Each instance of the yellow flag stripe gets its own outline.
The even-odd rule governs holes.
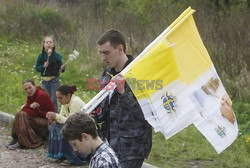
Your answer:
[[[182,23],[182,26],[177,29],[171,34],[167,37],[167,39],[173,46],[174,53],[181,79],[186,85],[190,84],[206,71],[208,69],[212,66],[212,62],[206,49],[201,39],[199,34],[192,16],[190,16],[186,21]]]
[[[178,29],[183,23],[185,21],[196,11],[190,8],[192,7],[188,7],[174,22],[170,25],[171,30],[166,34],[165,38],[166,38],[171,34],[177,30],[175,29]]]
[[[212,66],[212,62],[206,49],[204,46],[200,37],[194,21],[192,15],[195,11],[188,7],[170,26],[171,28],[162,39],[159,40],[144,56],[139,59],[132,65],[130,70],[124,75],[127,81],[131,81],[131,78],[136,78],[131,88],[137,98],[137,99],[148,98],[154,93],[166,86],[175,80],[180,79],[184,84],[189,85],[201,75],[208,69]],[[148,87],[148,83],[145,82],[153,83],[152,87]]]
[[[131,68],[125,76],[127,82],[131,81],[131,78],[136,78],[136,84],[130,86],[136,96],[137,94],[138,96],[142,94],[140,89],[142,89],[145,95],[149,95],[145,97],[147,97],[175,80],[180,77],[179,75],[178,68],[177,68],[172,48],[164,41],[160,41],[160,43],[159,43],[152,48],[147,54],[136,62]],[[146,81],[151,82],[153,83],[153,87],[148,87],[147,83],[145,83]]]

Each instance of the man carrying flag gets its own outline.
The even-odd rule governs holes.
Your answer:
[[[102,89],[110,81],[113,81],[119,86],[106,97],[96,109],[96,120],[100,130],[100,135],[102,138],[106,138],[117,155],[122,168],[127,167],[139,168],[142,166],[144,159],[149,155],[152,144],[152,127],[145,119],[142,110],[128,84],[125,83],[125,79],[120,73],[128,64],[132,62],[133,58],[125,53],[126,48],[125,39],[121,32],[117,30],[109,30],[102,34],[98,40],[98,49],[102,61],[106,63],[107,67],[102,75],[100,84]]]
[[[202,133],[215,149],[218,154],[223,151],[234,142],[238,134],[238,124],[232,106],[232,102],[221,81],[200,36],[192,15],[196,11],[189,7],[165,30],[152,42],[128,65],[130,59],[125,54],[125,44],[120,43],[113,43],[108,40],[104,40],[105,34],[98,40],[99,48],[103,61],[105,61],[109,68],[103,74],[104,83],[111,78],[108,74],[115,75],[120,72],[126,79],[125,89],[120,83],[116,83],[119,93],[114,104],[114,96],[118,91],[112,91],[116,86],[112,81],[102,90],[88,103],[83,107],[82,111],[89,113],[106,97],[106,102],[102,106],[109,109],[102,111],[109,111],[111,127],[109,132],[111,145],[112,147],[113,130],[124,136],[124,128],[114,126],[124,126],[124,120],[119,120],[122,118],[126,120],[126,124],[131,124],[130,121],[134,119],[138,120],[141,113],[129,115],[120,109],[125,106],[130,113],[132,109],[130,105],[134,105],[133,101],[127,101],[127,104],[123,104],[124,98],[128,95],[140,105],[137,109],[143,112],[144,117],[148,122],[154,128],[155,132],[161,132],[167,140],[182,130],[192,124]],[[139,125],[129,125],[125,131],[134,135],[138,134],[137,129]],[[124,79],[120,74],[111,79],[124,81]],[[160,85],[151,88],[153,82]],[[143,83],[148,82],[149,85],[145,87]],[[129,146],[125,141],[125,147]],[[119,149],[119,145],[114,147]],[[103,110],[96,110],[99,112]],[[118,55],[118,57],[113,56]]]

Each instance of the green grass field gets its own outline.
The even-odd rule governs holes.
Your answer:
[[[154,133],[153,140],[153,146],[149,158],[145,161],[159,167],[249,167],[250,163],[250,104],[243,103],[234,103],[234,108],[237,118],[240,131],[240,134],[236,141],[227,149],[219,155],[218,155],[210,144],[194,126],[190,126],[173,137],[166,141],[162,135],[158,133]],[[4,111],[13,114],[19,111],[20,107],[25,101],[25,96],[22,87],[22,81],[27,78],[33,78],[39,85],[40,78],[40,74],[35,71],[34,66],[37,55],[41,50],[41,43],[28,43],[24,41],[9,42],[3,39],[0,43],[0,77],[1,81],[0,90],[0,111]],[[98,78],[102,68],[102,65],[97,54],[88,54],[79,48],[81,54],[79,58],[73,62],[68,64],[66,72],[61,75],[61,84],[73,84],[77,85],[79,89],[75,94],[79,95],[86,103],[98,92],[94,91],[86,91],[86,78]],[[63,55],[64,60],[67,60],[67,55],[73,51],[64,49],[57,47],[57,51]]]

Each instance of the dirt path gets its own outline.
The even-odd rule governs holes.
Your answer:
[[[61,167],[74,168],[80,168],[80,167],[81,166],[63,166],[59,163],[57,163],[47,157],[47,145],[44,145],[36,149],[25,149],[9,150],[5,147],[3,143],[11,141],[12,138],[8,135],[10,135],[10,130],[9,128],[4,126],[0,120],[0,168],[57,168]],[[82,168],[84,167],[82,165],[81,168]],[[85,168],[87,167],[86,165]]]
[[[4,143],[9,142],[12,140],[11,135],[10,137],[11,130],[7,125],[7,127],[3,124],[1,120],[0,121],[0,168],[62,168],[86,168],[89,166],[64,166],[54,160],[47,157],[47,146],[46,144],[36,149],[26,149],[8,150],[4,145]],[[145,163],[144,163],[142,167],[143,168],[157,168],[149,164]]]

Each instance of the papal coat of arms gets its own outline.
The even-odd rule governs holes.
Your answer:
[[[173,93],[165,92],[167,93],[160,98],[162,99],[164,108],[167,110],[167,113],[175,112],[176,110],[176,97],[171,94]]]
[[[216,133],[222,138],[226,136],[225,129],[225,127],[219,126],[216,128],[215,129]]]

